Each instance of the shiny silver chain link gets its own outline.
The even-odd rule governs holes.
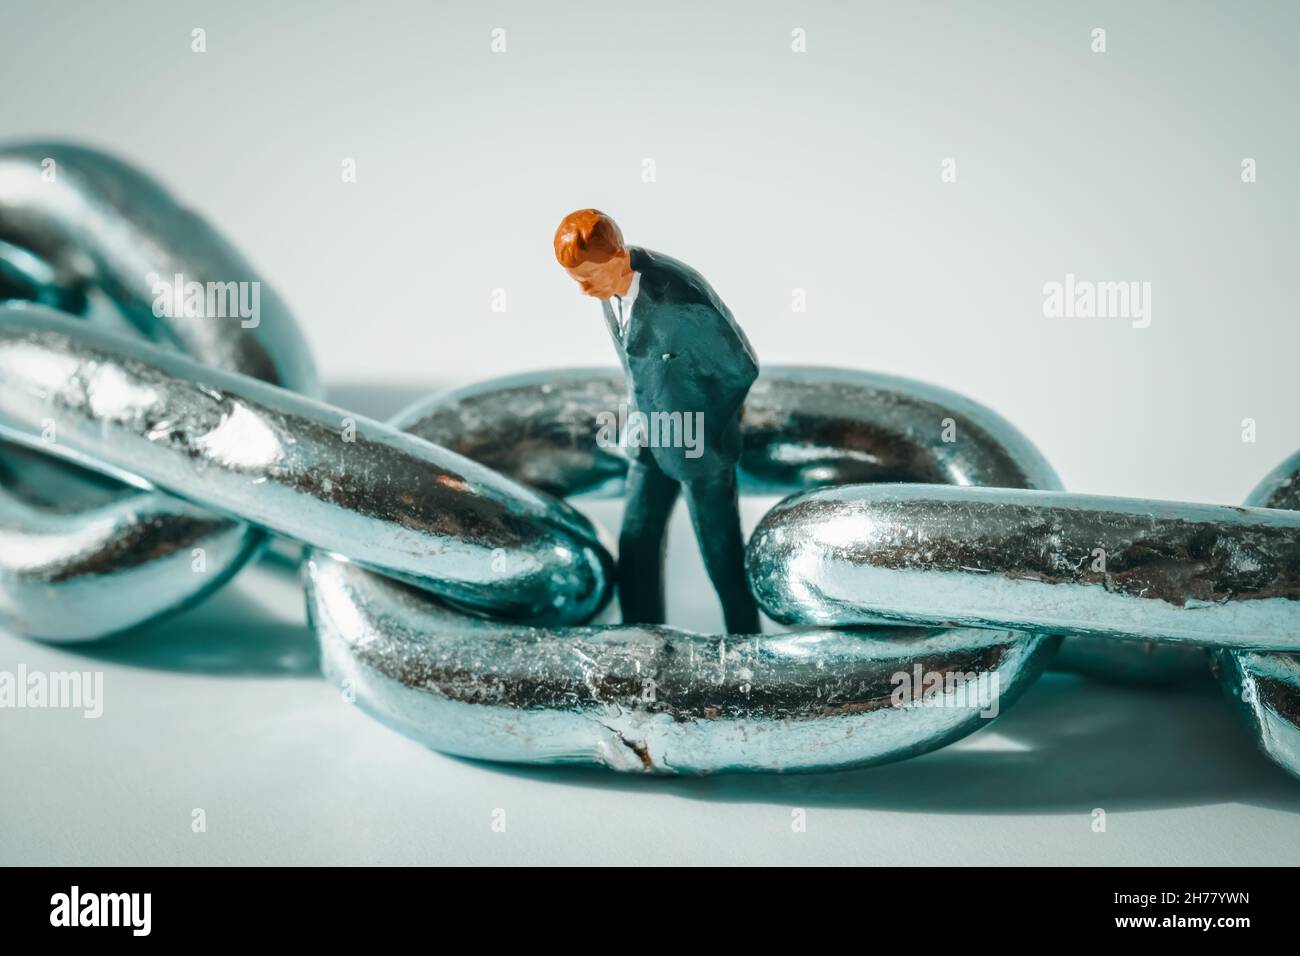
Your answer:
[[[565,370],[499,379],[436,395],[385,424],[324,403],[307,346],[286,306],[231,245],[142,173],[108,156],[65,145],[37,144],[0,149],[0,413],[0,624],[38,640],[77,642],[117,634],[196,602],[226,583],[274,534],[303,544],[307,605],[327,676],[367,713],[440,751],[524,763],[592,763],[633,772],[799,771],[866,765],[924,753],[972,733],[1031,684],[1051,662],[1112,680],[1169,681],[1211,666],[1273,760],[1300,776],[1300,542],[1300,454],[1281,464],[1240,508],[1068,495],[1037,449],[1001,417],[959,395],[909,380],[835,369],[768,367],[750,394],[742,424],[741,493],[789,496],[762,519],[747,552],[750,583],[768,615],[791,628],[774,634],[724,635],[618,623],[610,594],[616,566],[599,530],[564,499],[619,495],[627,461],[596,442],[597,416],[624,400],[619,373]],[[205,283],[258,283],[259,321],[245,324],[157,308],[147,277],[179,275]]]

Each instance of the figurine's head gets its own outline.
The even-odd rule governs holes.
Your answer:
[[[557,259],[573,279],[579,283],[583,293],[602,300],[626,293],[633,279],[630,257],[619,228],[612,218],[595,209],[582,209],[569,214],[560,224],[554,238],[554,248]]]

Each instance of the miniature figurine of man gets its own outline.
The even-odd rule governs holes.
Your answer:
[[[701,425],[699,440],[690,447],[662,447],[663,442],[630,440],[626,508],[619,541],[619,598],[626,623],[663,623],[665,616],[663,572],[667,524],[680,490],[684,489],[693,525],[708,574],[721,603],[728,633],[757,633],[760,629],[757,606],[748,588],[744,570],[744,545],[739,516],[736,468],[741,449],[740,418],[743,402],[759,370],[753,349],[727,307],[699,273],[673,258],[625,244],[617,223],[596,209],[583,209],[566,216],[555,233],[554,248],[557,259],[585,294],[601,300],[605,319],[629,381],[630,407],[644,419],[667,422],[672,414]]]

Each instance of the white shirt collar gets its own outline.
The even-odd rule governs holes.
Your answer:
[[[635,300],[639,292],[640,272],[634,271],[631,283],[625,295],[611,297],[610,304],[615,316],[618,320],[621,332],[626,332],[627,327]]]

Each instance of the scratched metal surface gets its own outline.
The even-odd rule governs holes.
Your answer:
[[[944,745],[982,726],[1037,676],[1055,648],[1055,640],[1008,631],[883,629],[842,632],[812,628],[786,634],[721,636],[661,627],[544,628],[484,620],[453,612],[424,595],[316,550],[307,563],[308,604],[327,674],[369,714],[419,741],[449,753],[522,763],[587,763],[627,772],[670,774],[831,769],[900,759]],[[895,378],[841,370],[775,367],[764,371],[745,410],[742,485],[749,492],[787,492],[841,481],[912,477],[1055,487],[1053,471],[1009,425],[980,406],[940,389]],[[459,390],[416,404],[394,422],[556,494],[614,495],[624,466],[617,452],[600,448],[593,439],[595,416],[620,402],[621,386],[614,372],[576,370],[508,378]],[[918,668],[953,682],[985,686],[988,706],[898,706],[896,675]],[[941,440],[938,424],[954,417],[965,438],[955,446]]]
[[[1213,652],[1214,667],[1226,695],[1234,702],[1247,722],[1261,749],[1280,765],[1300,778],[1300,655],[1223,649]],[[1247,506],[1292,510],[1300,510],[1300,451],[1280,463],[1246,498]]]
[[[320,390],[310,351],[282,298],[224,237],[145,174],[105,153],[64,144],[34,143],[0,147],[0,300],[29,300],[84,316],[88,322],[132,330],[148,339],[181,347],[206,364],[251,375],[315,396]],[[111,505],[94,488],[77,487],[67,468],[42,468],[0,441],[0,621],[32,636],[59,641],[107,636],[196,602],[224,584],[263,543],[263,535],[246,524],[208,514],[167,495],[126,488]],[[238,279],[260,283],[260,321],[256,328],[154,312],[149,276],[178,274],[197,281]],[[41,476],[38,486],[65,485],[55,502],[28,493],[34,483],[21,477],[36,468]],[[205,573],[191,570],[196,548],[205,554]],[[54,178],[46,177],[46,159],[56,162]]]
[[[965,489],[896,485],[823,490],[784,502],[765,518],[749,543],[751,581],[764,608],[778,620],[847,625],[881,622],[1031,628],[1051,633],[1284,650],[1300,648],[1300,514],[1286,511],[1004,489]]]
[[[585,621],[607,598],[611,561],[587,520],[558,501],[502,477],[465,458],[390,427],[253,379],[202,365],[178,354],[95,329],[44,307],[0,306],[0,430],[34,447],[96,466],[102,462],[191,502],[320,547],[338,551],[467,605],[540,623]],[[52,422],[58,441],[42,442],[43,428]],[[115,603],[132,601],[132,591],[105,596]]]

